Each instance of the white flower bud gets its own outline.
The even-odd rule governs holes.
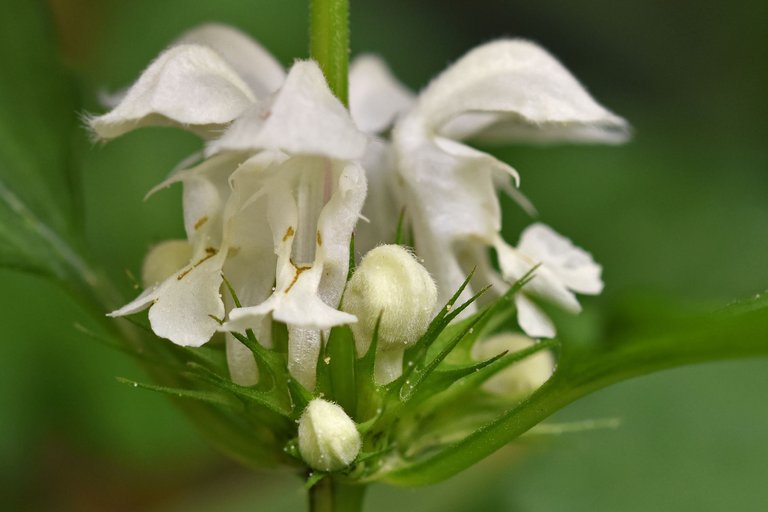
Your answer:
[[[551,352],[547,350],[541,350],[502,370],[486,381],[482,386],[484,390],[490,393],[514,399],[522,399],[532,393],[547,381],[554,371],[555,363]],[[502,333],[484,340],[480,340],[473,346],[472,355],[476,360],[487,360],[505,351],[512,353],[527,349],[537,343],[532,339],[520,334]]]
[[[298,432],[299,451],[307,464],[314,469],[325,471],[333,471],[341,469],[351,464],[357,456],[362,444],[360,435],[354,422],[339,405],[322,399],[314,399],[308,404],[299,421]]]
[[[190,244],[184,240],[166,240],[152,247],[144,260],[142,268],[142,283],[145,289],[163,281],[188,264],[192,256],[192,252]]]
[[[428,327],[437,299],[437,292],[435,284],[428,272],[409,251],[398,245],[384,245],[375,248],[366,254],[347,285],[342,306],[343,310],[358,317],[358,322],[351,325],[354,334],[358,356],[362,357],[368,351],[378,317],[382,315],[379,331],[378,346],[375,364],[375,379],[377,384],[387,384],[402,375],[402,361],[404,350],[418,340]]]

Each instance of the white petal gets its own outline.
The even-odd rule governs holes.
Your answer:
[[[441,150],[459,159],[465,159],[469,161],[473,161],[474,165],[486,167],[491,174],[491,179],[494,180],[499,176],[508,176],[513,178],[516,186],[519,186],[520,179],[516,170],[507,164],[486,153],[482,152],[460,143],[447,138],[439,137],[434,137],[434,142]]]
[[[144,259],[142,267],[142,283],[145,289],[149,288],[164,281],[186,265],[192,257],[192,246],[185,240],[166,240],[152,247]]]
[[[465,269],[459,263],[456,245],[470,240],[483,242],[490,247],[500,228],[500,207],[493,181],[493,174],[502,170],[514,175],[514,171],[490,156],[447,139],[430,139],[417,119],[411,118],[396,125],[394,136],[399,163],[399,169],[407,194],[407,215],[413,229],[417,254],[425,260],[424,264],[438,283],[439,303],[444,303],[459,287],[472,267]],[[466,300],[473,292],[467,289],[461,299]]]
[[[210,315],[220,318],[224,316],[224,306],[219,293],[221,278],[220,269],[225,257],[222,252],[203,259],[195,261],[168,278],[162,283],[146,290],[132,302],[108,315],[111,316],[123,316],[133,314],[151,305],[149,316],[152,329],[158,336],[166,338],[179,345],[188,346],[199,346],[207,342],[216,330],[218,324]]]
[[[399,170],[409,192],[409,217],[417,217],[427,222],[435,238],[443,239],[449,242],[461,237],[476,237],[491,240],[500,229],[500,207],[492,179],[493,168],[498,161],[489,156],[443,139],[438,143],[417,132],[411,133],[412,125],[401,124],[395,132],[395,146],[398,153]],[[466,148],[465,153],[458,148]]]
[[[362,165],[365,170],[368,184],[368,193],[364,203],[362,214],[369,221],[358,223],[355,232],[355,249],[360,254],[364,254],[381,243],[395,243],[396,234],[399,218],[405,204],[404,192],[401,180],[398,178],[396,156],[394,151],[390,144],[380,138],[372,138],[368,143]]]
[[[195,44],[210,47],[222,56],[248,85],[256,97],[260,98],[272,93],[278,89],[285,79],[285,72],[282,66],[268,51],[247,35],[237,29],[223,24],[209,23],[190,30],[182,35],[174,44]]]
[[[200,346],[209,341],[219,326],[218,322],[211,317],[222,318],[225,312],[219,289],[222,282],[221,269],[225,254],[219,253],[205,260],[198,261],[176,275],[172,276],[163,283],[149,314],[149,318],[153,332],[160,337],[166,338],[178,345],[187,346]]]
[[[202,134],[219,129],[240,115],[254,103],[255,97],[248,86],[219,54],[207,47],[195,45],[181,45],[170,48],[161,54],[142,74],[136,83],[132,85],[119,105],[108,113],[91,119],[89,123],[97,136],[106,139],[113,138],[139,127],[153,125],[172,125],[190,129]]]
[[[627,138],[628,127],[626,122],[597,103],[568,71],[551,55],[539,46],[525,40],[500,40],[483,45],[471,51],[436,78],[420,96],[415,114],[425,119],[430,128],[450,138],[481,136],[486,132],[500,136],[507,141],[531,140],[621,142]]]
[[[143,310],[150,306],[157,297],[157,293],[161,285],[156,285],[145,290],[137,297],[132,301],[124,306],[108,314],[111,317],[117,317],[130,315]]]
[[[517,310],[517,316],[519,325],[527,335],[536,338],[551,338],[555,336],[556,332],[555,328],[551,321],[542,310],[522,293],[515,294],[515,303]]]
[[[289,327],[288,332],[289,337],[288,344],[288,365],[289,373],[300,383],[309,390],[314,390],[316,382],[316,369],[321,347],[321,338],[320,331],[313,329],[308,329]]]
[[[269,299],[256,306],[233,309],[230,314],[230,321],[225,324],[224,329],[232,331],[242,331],[267,314],[272,313],[274,319],[297,327],[308,329],[326,329],[334,326],[355,322],[357,318],[352,315],[342,312],[324,303],[317,294],[318,273],[303,272],[288,292],[284,290],[277,290]]]
[[[318,232],[315,265],[322,265],[322,276],[318,288],[318,294],[326,304],[338,306],[346,281],[349,265],[349,248],[351,236],[360,215],[366,195],[367,187],[364,170],[356,163],[335,163],[332,172],[335,178],[335,185],[329,200],[323,208],[317,222]],[[353,317],[345,323],[356,321]]]
[[[581,312],[581,308],[575,296],[548,266],[517,249],[512,248],[499,237],[494,244],[504,279],[511,283],[520,279],[537,265],[541,264],[534,272],[533,276],[523,289],[524,293],[534,295],[551,302],[573,313]]]
[[[191,243],[218,246],[222,243],[222,225],[224,209],[231,192],[229,181],[230,176],[244,159],[243,154],[229,153],[208,159],[196,167],[176,174],[173,179],[184,182],[182,199],[184,214],[184,223],[187,236]]]
[[[232,382],[242,386],[252,386],[258,383],[259,375],[259,371],[252,351],[229,333],[225,334],[227,364]]]
[[[207,148],[208,154],[229,150],[257,151],[263,149],[281,150],[292,155],[321,155],[339,159],[348,160],[360,158],[365,150],[366,136],[356,128],[345,108],[331,92],[320,69],[314,61],[298,61],[291,69],[282,88],[270,99],[258,104],[233,123],[220,139],[212,142]]]
[[[414,95],[399,82],[392,74],[390,70],[382,59],[373,55],[363,55],[354,59],[350,65],[349,86],[349,104],[352,117],[357,125],[363,132],[371,134],[378,134],[387,130],[395,120],[396,116],[410,108],[414,102]]]
[[[571,241],[557,233],[548,226],[541,223],[536,223],[523,230],[518,249],[535,260],[543,263],[569,288],[579,293],[588,294],[598,294],[602,291],[601,266],[595,262],[590,254],[574,245]]]
[[[263,197],[265,182],[269,181],[271,173],[267,168],[260,167],[258,160],[264,160],[265,155],[261,153],[244,164],[231,176],[232,194],[227,204],[225,215],[226,221],[224,238],[229,248],[224,274],[233,286],[242,305],[249,306],[261,303],[271,294],[275,276],[275,267],[277,259],[275,254],[272,233],[267,218],[267,200]]]

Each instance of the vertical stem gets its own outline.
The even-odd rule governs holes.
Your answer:
[[[343,483],[332,477],[328,476],[316,483],[309,491],[309,498],[310,512],[358,512],[362,511],[362,507],[364,495],[366,488],[364,485],[352,485]]]
[[[348,106],[348,71],[349,49],[349,0],[310,0],[310,54],[319,64],[331,89],[341,102]]]
[[[349,0],[310,0],[310,56],[319,63],[331,90],[344,105],[348,107],[349,17]],[[361,512],[365,486],[346,484],[331,476],[327,476],[315,484],[309,491],[310,512]]]

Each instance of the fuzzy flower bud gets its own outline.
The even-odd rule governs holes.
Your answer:
[[[167,240],[154,245],[145,258],[142,267],[142,284],[146,289],[165,280],[187,264],[192,256],[192,246],[185,240]]]
[[[482,388],[487,392],[513,399],[521,399],[526,397],[544,384],[552,374],[556,365],[551,352],[547,350],[541,350],[502,370],[484,383]],[[472,355],[476,360],[485,360],[495,356],[505,351],[512,353],[526,349],[536,344],[536,341],[521,334],[503,333],[478,342],[473,346]]]
[[[375,363],[375,379],[377,384],[386,384],[401,376],[403,354],[406,348],[415,343],[428,327],[437,299],[437,292],[435,284],[428,272],[409,251],[398,245],[385,245],[374,248],[365,255],[348,284],[341,309],[358,317],[358,322],[352,325],[358,356],[364,355],[369,348],[378,318],[382,314],[379,329],[378,346]]]
[[[361,447],[361,438],[354,422],[339,405],[322,399],[314,399],[308,404],[299,421],[298,432],[299,451],[307,464],[315,470],[332,471],[339,470],[351,464],[357,456]]]

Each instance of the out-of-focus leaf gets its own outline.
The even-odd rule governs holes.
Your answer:
[[[0,83],[0,265],[48,275],[77,287],[94,282],[95,278],[75,248],[73,241],[79,203],[71,151],[71,139],[78,124],[75,88],[58,62],[52,28],[45,3],[40,1],[6,0],[3,11],[11,14],[0,17],[0,62],[3,68]]]
[[[558,410],[585,395],[620,381],[669,368],[696,363],[748,357],[768,357],[768,297],[758,297],[717,312],[688,316],[687,322],[677,318],[671,323],[668,315],[658,318],[648,313],[645,319],[647,325],[659,327],[654,331],[645,330],[638,336],[636,331],[625,332],[609,342],[595,344],[587,348],[568,341],[567,335],[562,337],[561,352],[558,368],[549,381],[530,397],[465,438],[422,458],[408,461],[385,477],[390,483],[405,485],[425,485],[445,479],[467,468],[524,433]]]

